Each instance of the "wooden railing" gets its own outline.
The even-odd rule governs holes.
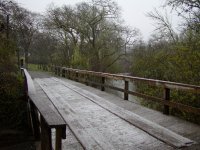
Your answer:
[[[124,93],[124,100],[128,100],[129,96],[129,94],[132,95],[144,98],[144,100],[149,100],[157,102],[164,106],[163,109],[163,113],[168,115],[169,113],[169,107],[174,108],[176,108],[182,111],[185,111],[200,115],[200,108],[194,107],[184,104],[176,102],[170,100],[170,91],[174,89],[189,92],[200,93],[200,86],[193,85],[180,83],[166,81],[151,79],[137,77],[122,75],[106,73],[98,72],[83,70],[69,68],[57,66],[51,66],[50,69],[53,72],[57,75],[71,79],[75,80],[76,81],[85,83],[86,85],[90,84],[100,86],[102,91],[104,91],[106,87],[115,90],[120,91]],[[160,98],[141,93],[140,93],[136,91],[131,91],[129,88],[129,83],[131,82],[135,82],[137,81],[142,82],[148,85],[153,85],[151,86],[159,87],[163,89],[163,98]],[[122,80],[124,83],[124,88],[115,87],[107,84],[105,83],[106,79]],[[95,82],[90,80],[89,75],[90,77],[92,76],[100,79],[99,82]]]
[[[52,130],[50,129],[54,128],[56,130],[55,147],[55,150],[61,150],[62,148],[62,139],[67,137],[66,136],[66,123],[62,117],[45,94],[41,93],[42,89],[37,88],[37,92],[36,90],[32,79],[27,70],[22,68],[21,71],[24,77],[25,81],[25,92],[27,103],[28,109],[28,113],[30,125],[32,129],[35,140],[40,141],[41,143],[41,150],[50,150],[54,149],[53,147],[52,149],[52,133],[51,135]]]

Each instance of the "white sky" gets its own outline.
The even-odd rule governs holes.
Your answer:
[[[153,22],[150,18],[146,17],[147,13],[154,10],[155,7],[159,10],[163,11],[163,8],[161,7],[165,2],[165,0],[114,0],[117,2],[121,9],[122,19],[126,20],[125,21],[125,24],[131,27],[134,27],[139,28],[143,36],[144,40],[147,40],[153,32],[154,30]],[[32,11],[41,13],[45,11],[49,4],[53,2],[56,6],[61,6],[64,4],[69,5],[73,5],[79,2],[86,1],[90,1],[88,0],[16,0],[21,6],[26,8]],[[178,24],[178,18],[174,16],[172,19],[174,25]]]

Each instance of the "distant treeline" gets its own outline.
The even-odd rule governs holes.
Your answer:
[[[13,1],[3,0],[0,4],[0,68],[2,72],[15,70],[17,62],[22,58],[24,59],[27,67],[28,62],[38,64],[52,64],[56,65],[96,71],[109,72],[113,73],[126,72],[132,73],[135,76],[193,84],[200,85],[200,6],[200,2],[188,0],[166,0],[164,7],[169,8],[183,20],[179,25],[179,30],[177,33],[174,29],[167,14],[163,15],[157,10],[152,11],[147,14],[155,23],[155,31],[147,42],[143,42],[139,29],[135,28],[131,29],[124,24],[120,15],[120,9],[116,2],[108,0],[93,0],[86,2],[79,3],[73,6],[65,5],[60,7],[52,6],[46,10],[46,14],[38,14],[21,7],[20,5]],[[189,98],[187,95],[183,95],[182,101],[187,101],[196,107],[200,107],[200,103],[198,99],[198,94]],[[149,87],[146,91],[155,93]]]

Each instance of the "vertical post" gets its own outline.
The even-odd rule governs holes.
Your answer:
[[[72,71],[68,70],[68,78],[71,79],[71,72]]]
[[[59,67],[59,76],[62,76],[62,69],[63,68]]]
[[[24,65],[23,59],[21,59],[20,62],[20,67],[22,68]],[[21,75],[23,75],[23,69],[21,69]]]
[[[124,100],[128,100],[128,95],[127,91],[129,90],[129,85],[128,81],[125,81],[124,92]]]
[[[24,65],[24,60],[22,58],[20,61],[20,67],[23,67]]]
[[[66,68],[65,73],[65,77],[68,78],[69,78],[68,68],[67,70]]]
[[[39,123],[37,111],[33,103],[30,101],[30,111],[32,124],[32,128],[35,139],[35,140],[39,140],[40,138],[40,134]]]
[[[59,67],[56,67],[56,75],[60,76],[59,75]]]
[[[58,76],[60,76],[60,67],[58,67]]]
[[[75,81],[79,82],[77,81],[79,81],[78,76],[79,78],[78,73],[78,71],[75,71]]]
[[[61,150],[62,149],[61,145],[62,147],[62,128],[56,128],[56,137],[55,150]]]
[[[19,70],[21,66],[20,64],[20,60],[19,49],[16,50],[17,56],[17,61]]]
[[[62,72],[62,77],[65,77],[65,69],[63,67]]]
[[[86,74],[84,74],[85,78],[85,83],[88,87],[89,84],[88,83],[88,75]]]
[[[105,81],[105,77],[101,77],[101,83],[102,83],[101,87],[101,91],[105,91],[105,86],[104,88]]]
[[[57,75],[57,67],[55,65],[54,70],[55,75]]]
[[[164,99],[165,101],[169,101],[170,99],[170,89],[168,88],[164,88]],[[164,105],[163,113],[167,115],[169,115],[169,106],[168,105]]]
[[[7,14],[6,18],[6,22],[7,26],[6,24],[7,27],[6,32],[6,37],[8,41],[9,39],[9,14]]]
[[[41,150],[52,150],[52,143],[51,134],[51,130],[48,126],[42,116],[41,119]]]

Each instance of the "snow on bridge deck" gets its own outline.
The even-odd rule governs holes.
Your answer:
[[[194,140],[197,144],[187,147],[187,149],[198,149],[200,140],[200,127],[191,123],[181,120],[171,116],[166,116],[156,111],[145,108],[137,104],[123,100],[115,96],[70,80],[58,78],[53,78],[33,72],[30,74],[35,78],[34,80],[36,87],[41,86],[44,91],[48,96],[54,105],[56,106],[68,125],[67,130],[67,136],[66,140],[63,140],[63,149],[103,149],[107,150],[114,149],[165,149],[171,149],[180,148],[186,145],[192,145]],[[143,116],[138,118],[138,115]],[[148,128],[146,132],[145,128]]]

